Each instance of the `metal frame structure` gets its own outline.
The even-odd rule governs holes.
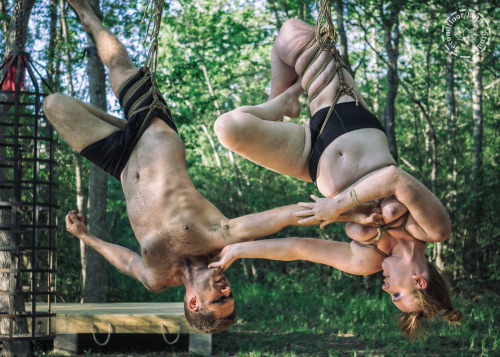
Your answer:
[[[9,55],[6,61],[0,65],[0,341],[30,340],[51,339],[55,338],[55,326],[51,326],[55,310],[56,271],[55,267],[57,222],[56,188],[55,175],[56,162],[54,158],[56,143],[53,130],[42,112],[42,103],[44,96],[41,85],[45,82],[31,60],[28,53],[18,52]]]

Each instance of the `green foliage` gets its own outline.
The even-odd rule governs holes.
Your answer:
[[[456,111],[454,128],[449,126],[446,96],[446,53],[441,41],[441,27],[449,10],[458,10],[456,2],[391,2],[402,7],[400,18],[400,53],[397,75],[429,114],[430,123],[426,121],[420,109],[400,84],[396,102],[396,134],[401,167],[430,187],[433,164],[430,125],[434,128],[437,144],[436,194],[445,204],[452,219],[453,235],[443,244],[445,271],[455,289],[458,305],[464,307],[466,319],[459,327],[451,330],[441,321],[434,325],[436,333],[428,342],[411,345],[400,337],[392,321],[395,309],[382,295],[375,278],[348,276],[330,268],[302,262],[240,261],[229,273],[240,311],[240,323],[234,331],[233,345],[238,336],[249,343],[233,353],[245,355],[297,355],[306,348],[314,349],[320,335],[333,346],[338,335],[354,334],[362,340],[367,350],[396,355],[404,353],[427,354],[444,346],[456,346],[456,355],[493,354],[497,346],[498,297],[492,291],[500,291],[500,210],[496,200],[500,187],[500,135],[500,85],[495,83],[499,72],[498,36],[493,36],[482,57],[483,93],[483,131],[481,181],[472,185],[474,132],[472,118],[472,63],[455,57],[454,68]],[[237,156],[234,164],[213,133],[212,126],[218,116],[239,106],[266,102],[270,85],[270,58],[273,41],[286,18],[299,17],[314,25],[316,14],[313,1],[254,1],[192,0],[166,4],[160,36],[158,71],[158,83],[170,106],[186,148],[186,167],[198,190],[229,218],[309,199],[310,193],[319,194],[314,186],[271,172]],[[345,2],[345,16],[351,65],[357,68],[356,81],[370,106],[379,105],[377,115],[381,117],[385,104],[387,66],[383,32],[389,3],[374,0],[360,3]],[[74,152],[61,140],[57,155],[59,188],[58,273],[58,301],[80,301],[79,241],[64,230],[64,215],[76,207],[75,192]],[[131,1],[105,1],[102,5],[104,23],[124,42],[137,66],[143,64],[145,52],[142,42],[146,24],[141,22],[144,3]],[[109,267],[108,272],[108,301],[181,301],[184,288],[172,288],[161,294],[150,294],[141,284]],[[110,177],[108,183],[109,241],[140,251],[130,226],[120,182]],[[67,13],[77,96],[84,101],[87,97],[84,50],[86,37],[73,11]],[[48,0],[35,3],[28,43],[33,58],[44,66],[48,56]],[[313,227],[290,227],[272,237],[313,237],[344,240],[343,225],[332,225],[323,230]],[[490,19],[491,33],[498,33],[498,9],[482,2],[481,12]],[[61,40],[56,47],[63,92],[67,86]],[[480,200],[480,222],[473,222],[471,210],[475,200]],[[272,350],[268,344],[287,340],[280,350]],[[304,122],[310,115],[305,103],[299,121]],[[215,142],[215,151],[201,125],[205,125]],[[367,39],[379,53],[376,65]],[[9,14],[1,14],[0,26],[9,21]],[[307,340],[303,348],[293,341],[300,338]],[[221,157],[222,167],[217,166],[215,152]],[[336,355],[335,346],[321,350],[331,349],[330,355]],[[474,244],[466,247],[465,241],[472,239]],[[116,104],[110,101],[110,108],[115,111]]]

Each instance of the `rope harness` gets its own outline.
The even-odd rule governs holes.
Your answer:
[[[349,85],[345,82],[344,74],[342,69],[348,69],[343,61],[339,52],[335,47],[338,40],[338,36],[333,25],[331,15],[331,0],[321,1],[323,0],[316,0],[315,4],[319,14],[316,22],[315,33],[315,37],[300,50],[295,60],[295,64],[303,54],[317,43],[317,46],[307,60],[302,75],[304,75],[323,52],[328,52],[328,56],[317,71],[306,84],[305,90],[309,91],[311,85],[326,69],[329,63],[334,59],[335,61],[335,67],[329,74],[325,82],[310,96],[311,102],[330,84],[337,74],[340,86],[335,96],[328,112],[319,132],[318,137],[322,132],[333,112],[333,110],[341,96],[346,94],[354,97],[357,106],[359,102],[358,96],[354,91],[353,86]]]

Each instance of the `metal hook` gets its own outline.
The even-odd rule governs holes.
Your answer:
[[[180,336],[181,325],[179,322],[177,335],[176,337],[172,342],[168,341],[165,335],[164,329],[168,334],[168,330],[164,324],[162,322],[161,326],[161,330],[163,338],[167,344],[173,345],[174,344],[177,342]]]
[[[99,346],[103,346],[107,345],[110,339],[110,338],[112,331],[112,326],[109,322],[109,330],[108,335],[106,339],[103,343],[98,342],[95,335],[95,329],[96,327],[94,323],[92,323],[92,335],[94,340]]]

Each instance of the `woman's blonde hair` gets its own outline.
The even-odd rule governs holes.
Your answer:
[[[423,319],[432,319],[439,315],[441,310],[445,310],[443,317],[449,322],[457,322],[461,320],[463,316],[462,311],[453,307],[451,300],[451,291],[445,278],[440,273],[433,263],[427,262],[429,275],[428,276],[426,289],[417,289],[415,293],[415,297],[422,310],[408,313],[403,313],[398,316],[399,324],[402,334],[414,341],[418,334],[425,338],[425,332],[422,328],[421,324]]]

